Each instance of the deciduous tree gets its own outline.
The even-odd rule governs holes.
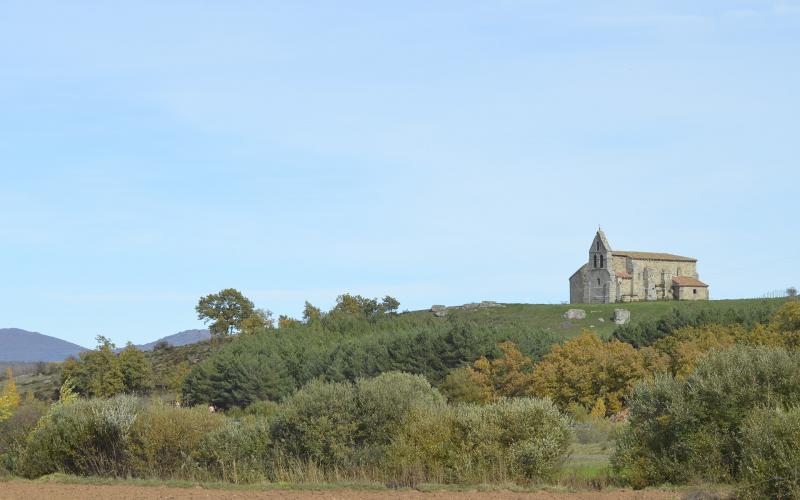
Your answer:
[[[220,337],[236,333],[241,330],[243,321],[252,316],[255,312],[254,304],[239,291],[229,287],[217,293],[201,297],[196,307],[198,318],[207,322],[211,322],[209,329],[213,336]]]

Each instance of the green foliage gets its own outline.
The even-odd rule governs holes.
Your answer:
[[[251,315],[243,319],[239,325],[241,333],[245,335],[252,335],[256,333],[271,329],[274,327],[272,317],[272,312],[264,309],[255,309]]]
[[[371,379],[360,379],[354,384],[348,382],[330,383],[314,380],[295,393],[282,404],[273,419],[272,430],[276,445],[288,457],[315,463],[324,467],[345,466],[377,462],[381,459],[384,447],[390,443],[398,426],[413,408],[420,407],[426,408],[444,405],[444,398],[423,377],[402,373],[390,372]]]
[[[736,346],[726,351],[715,352],[700,360],[695,371],[684,380],[665,375],[636,387],[630,398],[630,424],[619,440],[612,464],[622,478],[637,487],[665,483],[685,483],[696,478],[716,483],[737,480],[742,476],[742,431],[745,420],[753,409],[761,407],[793,407],[800,403],[800,354],[779,349]]]
[[[123,380],[123,384],[125,388],[125,392],[129,393],[142,395],[147,394],[153,389],[153,376],[152,365],[143,352],[137,349],[130,342],[127,347],[120,353],[118,358]]]
[[[221,337],[241,331],[243,322],[255,314],[255,305],[237,289],[229,288],[216,293],[201,297],[195,309],[200,320],[210,321],[209,330],[214,337]],[[248,324],[248,327],[258,326]]]
[[[267,401],[256,401],[245,408],[244,413],[245,415],[249,415],[257,417],[270,418],[278,411],[279,404],[273,401]]]
[[[97,336],[98,345],[96,350],[81,352],[78,359],[71,358],[64,362],[61,374],[61,384],[62,388],[68,380],[70,389],[80,395],[88,397],[111,397],[123,393],[144,395],[149,393],[153,387],[153,376],[152,365],[146,355],[130,344],[118,355],[114,353],[114,344],[108,339],[102,336]]]
[[[472,375],[472,371],[468,365],[450,370],[443,383],[439,386],[439,390],[447,397],[448,401],[455,403],[481,403],[486,401],[486,395],[483,387],[479,383],[475,381]]]
[[[751,328],[759,324],[767,324],[777,309],[782,305],[784,301],[772,300],[763,300],[759,301],[742,301],[734,307],[712,307],[708,305],[701,309],[688,310],[683,308],[675,307],[666,314],[659,317],[618,326],[612,336],[621,341],[629,343],[638,348],[653,345],[657,340],[670,336],[681,328],[690,327],[696,327],[713,324],[722,325],[740,325],[746,328]]]
[[[759,408],[752,411],[745,421],[742,430],[742,457],[741,470],[742,498],[764,498],[787,499],[800,497],[800,446],[800,406],[786,410],[779,408]]]
[[[129,448],[127,455],[130,462],[130,469],[135,476],[165,479],[180,477],[195,477],[198,473],[197,461],[200,454],[200,443],[210,434],[225,426],[225,419],[222,415],[210,412],[205,408],[180,408],[159,404],[154,404],[145,407],[140,413],[132,426]]]
[[[33,399],[27,399],[19,406],[11,417],[0,423],[0,471],[13,472],[16,468],[19,457],[25,450],[28,435],[35,427],[40,417],[47,413],[47,404]]]
[[[56,472],[80,475],[98,475],[124,477],[130,472],[127,454],[131,436],[131,429],[141,408],[139,401],[131,396],[118,396],[110,399],[76,400],[68,404],[58,403],[53,405],[29,436],[27,446],[18,463],[15,472],[27,478],[34,478]]]
[[[81,395],[91,397],[110,397],[124,392],[125,387],[123,374],[117,355],[113,352],[114,344],[108,339],[102,336],[97,336],[98,347],[94,350],[81,352],[78,360],[71,358],[64,363],[61,375],[61,384],[68,379],[72,381],[73,389]]]
[[[357,440],[363,446],[385,446],[392,440],[395,430],[413,407],[436,407],[445,405],[445,398],[421,376],[398,372],[387,372],[373,378],[359,379],[355,385],[357,412],[354,416],[360,427]]]
[[[284,357],[272,348],[274,344],[268,335],[255,335],[231,344],[226,348],[197,366],[185,376],[182,387],[183,401],[189,404],[212,404],[224,410],[235,406],[245,407],[256,401],[265,400],[277,400],[290,393],[295,383],[288,370]]]
[[[310,324],[314,322],[319,320],[322,316],[322,312],[319,308],[314,306],[306,300],[304,307],[302,318],[306,324]]]
[[[358,436],[359,422],[353,418],[357,411],[357,406],[354,387],[349,383],[327,383],[320,380],[314,380],[287,398],[273,419],[271,427],[274,441],[284,454],[327,467],[351,465],[353,451]]]
[[[78,399],[68,403],[57,403],[35,424],[37,413],[22,421],[23,411],[15,416],[13,432],[0,425],[0,443],[6,434],[22,446],[2,458],[19,474],[31,479],[56,472],[79,475],[170,479],[217,480],[236,482],[273,481],[305,474],[303,470],[326,477],[337,477],[341,473],[384,481],[405,481],[433,461],[419,451],[429,444],[448,449],[442,477],[430,475],[442,481],[469,480],[530,480],[548,477],[562,461],[568,435],[566,420],[548,402],[528,400],[504,401],[479,409],[464,406],[448,410],[443,397],[420,376],[400,373],[387,373],[373,379],[361,379],[354,383],[313,381],[280,403],[256,402],[237,419],[202,408],[179,408],[156,402],[146,403],[126,395],[108,399]],[[413,429],[414,422],[420,419],[434,423],[451,414],[456,416],[445,420],[448,435],[457,436],[455,443],[443,442],[436,432],[427,445]]]
[[[380,302],[378,299],[368,298],[358,295],[343,294],[337,297],[335,306],[328,314],[332,315],[341,314],[347,314],[371,320],[376,319],[383,315],[396,312],[400,304],[396,299],[387,295]]]
[[[223,426],[207,435],[201,444],[198,452],[199,462],[211,478],[233,483],[267,481],[273,477],[273,468],[272,441],[268,419],[261,417],[249,417],[239,421],[228,419]]]
[[[389,461],[395,468],[395,474],[409,474],[417,476],[401,478],[406,484],[421,481],[458,482],[513,479],[517,480],[542,481],[552,476],[559,468],[566,456],[570,439],[569,422],[549,401],[524,398],[503,399],[486,405],[437,406],[424,408],[416,407],[405,421],[388,451]]]
[[[353,381],[391,371],[400,371],[422,375],[434,383],[441,383],[451,369],[473,361],[484,354],[495,358],[498,352],[497,343],[512,339],[526,356],[537,359],[549,349],[554,337],[546,332],[534,332],[513,324],[482,324],[456,317],[441,321],[431,315],[423,318],[403,315],[371,321],[348,314],[328,314],[311,325],[277,329],[273,332],[238,339],[194,368],[183,385],[183,399],[193,404],[212,403],[223,408],[234,406],[244,407],[254,401],[266,399],[276,400],[318,376],[337,381]]]

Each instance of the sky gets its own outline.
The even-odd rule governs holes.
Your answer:
[[[396,297],[408,310],[478,301],[560,303],[569,299],[568,278],[586,260],[594,233],[600,225],[615,249],[667,252],[698,257],[698,270],[714,299],[754,297],[800,283],[799,155],[800,147],[800,1],[402,1],[120,1],[116,2],[0,0],[0,326],[38,331],[90,347],[100,333],[120,344],[145,342],[186,329],[203,327],[194,310],[198,297],[232,286],[274,314],[300,315],[304,301],[329,309],[341,293]]]

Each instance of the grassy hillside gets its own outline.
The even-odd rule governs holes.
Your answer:
[[[541,330],[551,332],[562,338],[569,338],[587,330],[595,331],[602,337],[608,340],[616,327],[612,320],[615,308],[628,309],[631,313],[631,324],[657,320],[674,309],[687,313],[695,313],[705,311],[741,310],[765,306],[776,309],[787,299],[739,299],[735,300],[720,300],[689,302],[681,301],[642,302],[625,304],[583,304],[561,305],[535,304],[508,304],[501,308],[491,308],[467,310],[461,309],[448,309],[448,315],[498,325],[510,324],[532,330]],[[586,310],[586,318],[582,320],[566,320],[563,316],[566,311],[573,308]],[[426,318],[433,315],[428,311],[417,311],[406,314]]]

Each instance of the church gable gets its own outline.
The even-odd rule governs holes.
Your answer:
[[[611,247],[603,231],[599,229],[598,230],[592,243],[592,247],[590,248],[590,252],[601,252],[605,253],[611,251]]]

